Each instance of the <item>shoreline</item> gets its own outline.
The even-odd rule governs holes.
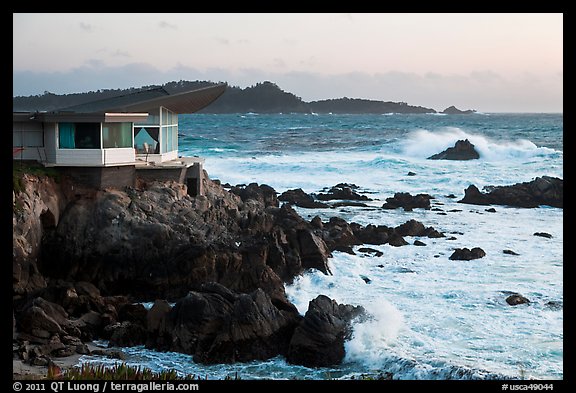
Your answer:
[[[24,362],[20,359],[13,358],[13,380],[47,380],[48,366],[44,366],[32,365]],[[63,370],[75,367],[80,363],[80,358],[85,355],[76,353],[72,355],[64,357],[57,357],[51,358],[54,364],[55,364]],[[95,350],[101,350],[103,349],[92,342],[88,343],[85,343],[90,351],[91,352]]]

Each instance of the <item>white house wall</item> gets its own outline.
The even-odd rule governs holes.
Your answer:
[[[135,152],[134,148],[130,147],[131,148],[111,148],[103,150],[103,165],[126,164],[130,163],[133,164],[135,160]]]
[[[45,147],[44,152],[45,156],[44,159],[48,162],[53,164],[56,160],[56,148],[57,150],[56,142],[57,138],[56,137],[56,133],[57,123],[44,123],[44,141]]]
[[[57,149],[56,156],[56,166],[106,166],[128,164],[133,164],[135,160],[134,148],[112,148],[110,149]]]

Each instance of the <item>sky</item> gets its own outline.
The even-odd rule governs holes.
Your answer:
[[[306,101],[346,97],[399,102],[422,106],[440,111],[452,105],[460,109],[473,109],[482,112],[563,112],[563,13],[370,13],[366,14],[302,13],[176,13],[172,14],[152,13],[139,14],[119,13],[13,13],[13,96],[40,95],[47,91],[56,94],[157,85],[179,80],[223,82],[243,88],[267,81],[275,82],[282,90],[292,93]]]

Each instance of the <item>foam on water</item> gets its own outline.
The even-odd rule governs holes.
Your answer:
[[[459,140],[463,140],[467,139],[472,143],[479,154],[481,160],[492,161],[525,160],[534,157],[545,157],[549,155],[556,155],[561,153],[546,147],[539,147],[532,142],[526,139],[504,140],[494,140],[483,135],[467,132],[457,127],[447,127],[433,132],[428,130],[418,130],[408,134],[406,140],[402,143],[403,147],[402,152],[408,156],[422,158],[426,158],[453,146]]]
[[[181,372],[219,379],[239,373],[242,379],[274,378],[345,379],[368,372],[392,372],[395,379],[429,379],[510,378],[563,379],[563,210],[546,206],[529,210],[495,205],[496,214],[487,212],[487,206],[458,204],[468,186],[511,185],[545,175],[563,178],[562,118],[550,115],[503,115],[499,114],[459,116],[375,115],[199,115],[196,125],[193,116],[182,118],[180,149],[183,155],[199,155],[206,158],[205,168],[211,178],[230,184],[266,183],[279,192],[298,187],[311,194],[341,182],[357,184],[372,200],[367,207],[345,207],[334,209],[295,209],[306,220],[318,215],[325,221],[334,215],[361,224],[396,226],[413,218],[446,234],[445,238],[417,238],[427,246],[414,246],[415,238],[407,236],[408,246],[366,245],[382,252],[381,258],[356,250],[356,256],[335,251],[328,262],[333,275],[309,270],[286,287],[286,294],[303,315],[310,301],[322,293],[341,303],[364,306],[371,318],[355,321],[351,338],[346,344],[346,359],[340,367],[313,369],[287,364],[282,357],[244,364],[204,366],[196,364],[186,355],[148,351],[140,347],[123,349],[136,364],[163,368],[175,366]],[[416,209],[411,212],[381,209],[382,203],[396,192],[425,193],[432,195],[432,210]],[[461,139],[469,139],[480,153],[480,160],[461,161],[427,160],[429,156],[441,152]],[[453,261],[448,258],[455,248],[481,247],[487,256],[473,261]],[[513,307],[506,304],[505,298],[514,291],[530,299],[530,303]],[[534,236],[535,232],[549,232],[551,239]],[[520,255],[505,254],[503,250],[511,250]]]

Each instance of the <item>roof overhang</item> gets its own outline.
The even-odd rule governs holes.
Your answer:
[[[185,114],[197,112],[210,104],[223,94],[226,89],[227,85],[226,83],[181,93],[163,96],[132,104],[124,105],[109,109],[120,112],[145,112],[155,110],[162,106],[177,114]]]
[[[97,113],[86,113],[64,112],[46,112],[42,113],[29,113],[28,116],[19,116],[22,120],[18,121],[32,121],[53,122],[79,122],[86,123],[90,122],[95,123],[109,123],[132,122],[145,122],[148,118],[149,114],[144,112],[140,113],[134,113],[130,112],[126,113],[113,112]],[[16,121],[16,113],[14,113],[14,121]]]

